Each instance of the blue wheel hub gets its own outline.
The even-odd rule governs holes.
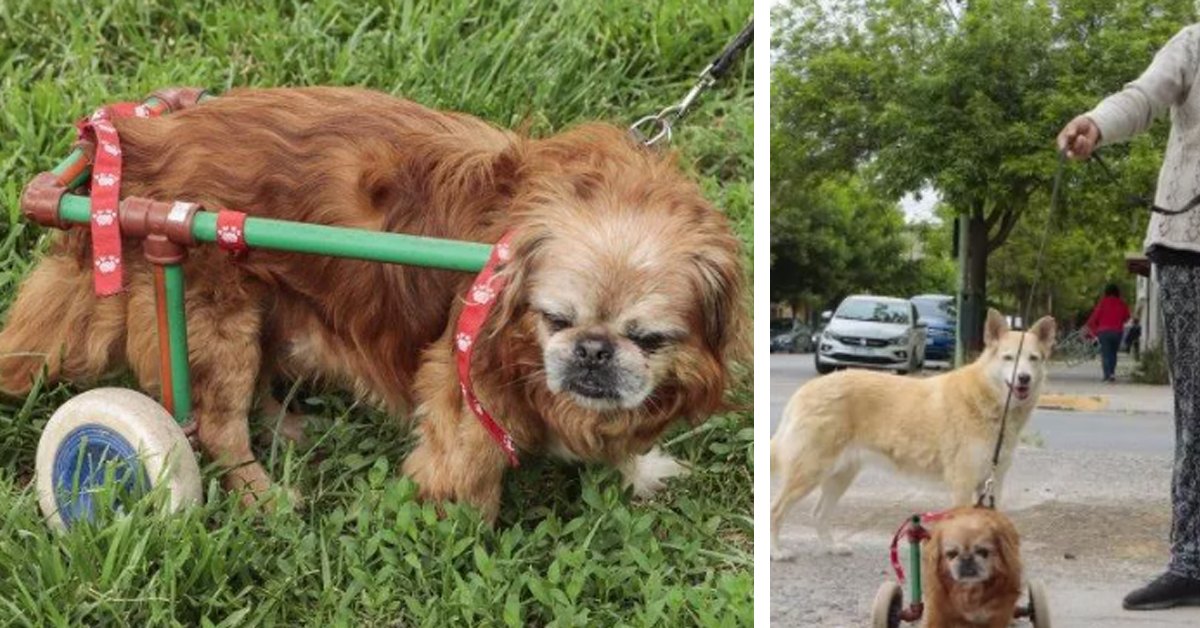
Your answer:
[[[112,429],[99,425],[83,425],[73,430],[61,441],[55,454],[52,475],[56,504],[62,521],[69,528],[77,521],[93,521],[97,506],[111,504],[114,510],[119,510],[122,504],[137,499],[147,492],[150,483],[138,459],[137,452],[128,440]],[[99,490],[104,488],[105,496],[100,499]]]

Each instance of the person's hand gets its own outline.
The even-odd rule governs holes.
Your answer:
[[[1085,115],[1079,115],[1068,123],[1060,132],[1057,138],[1058,147],[1060,151],[1065,151],[1068,158],[1080,160],[1087,159],[1100,141],[1100,130],[1093,120]]]

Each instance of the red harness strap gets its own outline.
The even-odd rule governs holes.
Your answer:
[[[76,124],[80,139],[95,142],[91,182],[91,230],[93,254],[95,291],[98,296],[111,296],[122,291],[121,238],[118,215],[119,208],[122,156],[118,134],[111,120],[122,117],[149,117],[159,115],[167,109],[165,105],[153,106],[123,101],[101,109]]]
[[[910,519],[906,519],[897,531],[894,536],[890,546],[890,561],[897,578],[899,584],[903,586],[905,582],[906,578],[904,570],[899,559],[899,555],[898,544],[900,539],[908,529],[910,524]],[[932,523],[946,518],[946,511],[940,511],[938,512],[927,512],[920,515],[922,523]],[[927,531],[921,538],[921,540],[929,538]]]
[[[231,252],[235,258],[243,258],[249,248],[245,240],[245,222],[247,217],[245,213],[222,208],[218,212],[216,226],[216,240],[218,247]]]
[[[507,282],[507,278],[496,273],[511,257],[510,243],[514,232],[508,232],[497,242],[487,263],[478,275],[468,291],[465,305],[459,317],[455,337],[455,346],[457,369],[461,391],[471,410],[505,453],[511,466],[519,466],[516,449],[510,434],[500,426],[479,401],[473,391],[470,367],[475,344],[481,329]]]

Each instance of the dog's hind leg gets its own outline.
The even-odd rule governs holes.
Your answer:
[[[67,252],[55,252],[43,258],[20,286],[17,298],[8,314],[8,319],[0,336],[0,392],[15,397],[26,394],[43,370],[50,381],[62,379],[85,381],[97,379],[114,366],[125,332],[125,295],[101,299],[92,294],[93,286],[90,267],[84,267]]]
[[[790,457],[780,465],[783,485],[772,502],[770,523],[771,529],[771,552],[772,560],[789,560],[794,557],[792,553],[782,549],[779,542],[779,534],[783,520],[792,505],[809,494],[819,485],[826,474],[828,466],[820,460],[806,459],[805,455],[801,454],[794,457]]]
[[[824,481],[821,485],[821,495],[813,510],[814,517],[819,540],[833,553],[839,555],[849,555],[852,551],[848,545],[834,542],[830,529],[830,520],[839,500],[856,478],[861,469],[861,462],[856,458],[842,459],[839,465]]]
[[[272,482],[252,452],[248,420],[262,364],[260,337],[262,314],[255,285],[231,269],[227,276],[216,282],[192,280],[187,288],[187,318],[192,401],[192,415],[204,453],[224,471],[222,482],[226,491],[241,492],[242,502],[249,505],[263,499]],[[129,313],[129,359],[144,388],[159,387],[158,345],[153,290],[148,272],[132,286]]]

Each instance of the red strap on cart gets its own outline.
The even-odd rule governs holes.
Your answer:
[[[501,427],[479,401],[473,390],[470,367],[475,344],[481,329],[507,282],[507,277],[496,273],[511,257],[510,243],[514,232],[507,232],[496,244],[486,265],[477,276],[466,295],[466,303],[459,317],[455,337],[455,349],[458,375],[462,393],[470,409],[505,453],[512,468],[520,465],[511,435]]]
[[[897,578],[899,584],[903,586],[906,579],[904,570],[899,559],[899,553],[898,546],[900,538],[904,536],[910,525],[910,518],[905,518],[905,521],[896,532],[892,540],[890,547],[890,561]],[[931,523],[947,518],[947,511],[939,511],[937,512],[927,512],[920,515],[922,523]],[[927,532],[921,536],[920,541],[930,537]]]
[[[76,123],[80,139],[94,142],[95,148],[92,167],[91,188],[91,228],[94,271],[94,286],[97,295],[102,297],[117,294],[122,290],[122,266],[121,237],[118,217],[122,166],[122,156],[118,134],[111,121],[116,118],[157,116],[166,110],[165,104],[154,106],[123,101],[98,110],[89,117]]]
[[[249,248],[245,240],[245,222],[247,217],[246,213],[225,209],[220,209],[217,216],[216,229],[216,242],[219,248],[229,251],[239,258],[245,255]]]

